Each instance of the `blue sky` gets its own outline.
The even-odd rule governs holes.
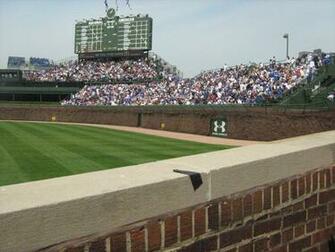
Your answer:
[[[218,68],[225,64],[232,65],[242,63],[267,61],[272,56],[282,59],[285,55],[285,40],[281,37],[285,33],[290,33],[290,56],[296,56],[299,51],[312,50],[318,48],[328,51],[335,51],[335,0],[329,0],[222,0],[130,0],[132,11],[125,6],[125,0],[119,0],[119,14],[127,14],[148,13],[154,20],[153,51],[161,56],[184,72],[185,76],[193,76],[202,70]],[[0,0],[0,67],[6,67],[8,55],[46,57],[56,60],[63,59],[74,55],[73,51],[74,29],[75,20],[104,16],[104,0]],[[115,6],[115,0],[107,0],[111,6]]]

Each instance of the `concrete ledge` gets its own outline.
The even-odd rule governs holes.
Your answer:
[[[115,169],[111,171],[96,172],[92,173],[10,186],[0,188],[0,247],[6,251],[32,251],[40,248],[76,237],[80,237],[93,234],[107,232],[114,228],[143,219],[206,201],[207,197],[207,174],[202,174],[204,185],[194,192],[188,177],[172,172],[172,167],[157,162],[142,166],[127,167],[127,171],[123,169]]]
[[[106,171],[88,173],[84,174],[22,184],[0,187],[0,248],[4,251],[33,251],[57,243],[89,235],[106,233],[125,225],[209,201],[221,197],[303,173],[318,168],[329,166],[335,163],[335,130],[268,144],[262,144],[180,158],[173,159]],[[181,169],[195,171],[201,173],[203,184],[198,190],[194,191],[188,176],[174,173],[172,169]]]

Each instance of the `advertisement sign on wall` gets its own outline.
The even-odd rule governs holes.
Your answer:
[[[218,118],[216,119],[212,119],[210,123],[210,135],[215,136],[223,137],[227,137],[227,119],[225,118]]]

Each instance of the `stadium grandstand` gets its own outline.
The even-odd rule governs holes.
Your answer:
[[[150,52],[149,55],[151,58],[157,62],[157,64],[161,66],[161,70],[166,72],[167,73],[180,77],[183,77],[183,72],[175,65],[173,65],[168,62],[161,57],[157,54],[153,52]]]
[[[125,82],[139,80],[151,80],[157,78],[158,74],[156,70],[157,67],[153,61],[148,58],[144,59],[132,60],[113,61],[99,60],[80,60],[72,61],[52,67],[43,71],[35,71],[27,72],[25,76],[27,80],[36,81],[57,81],[61,82],[72,81],[105,82],[109,82],[118,81]]]
[[[172,75],[167,75],[159,81],[155,81],[143,83],[139,83],[102,84],[96,85],[88,84],[79,92],[71,96],[71,98],[62,102],[63,105],[180,105],[213,104],[217,105],[230,104],[260,104],[272,102],[276,102],[302,85],[306,85],[313,81],[323,67],[332,64],[333,58],[328,54],[315,52],[311,53],[303,54],[296,59],[292,58],[284,62],[277,62],[275,58],[271,59],[269,63],[263,64],[264,63],[245,65],[243,64],[231,67],[226,66],[221,69],[203,72],[194,78],[185,79]]]
[[[207,104],[211,105],[234,104],[252,104],[277,103],[282,100],[284,104],[291,102],[292,98],[286,99],[299,88],[309,88],[313,97],[322,89],[319,81],[311,86],[311,84],[327,65],[334,65],[334,53],[324,53],[319,49],[312,52],[301,52],[298,57],[279,62],[273,57],[266,63],[259,63],[243,64],[229,67],[225,65],[219,69],[205,71],[192,78],[182,78],[181,72],[157,55],[153,53],[146,57],[121,59],[105,58],[72,60],[58,64],[51,65],[49,60],[41,59],[37,65],[49,64],[47,68],[42,67],[38,70],[29,70],[23,71],[23,78],[21,72],[14,74],[2,70],[1,76],[2,88],[13,86],[13,81],[18,80],[17,89],[30,89],[36,100],[46,100],[46,94],[53,95],[52,100],[62,100],[61,105],[184,105]],[[325,95],[331,101],[334,90],[330,87]],[[20,95],[6,95],[2,94],[1,98],[18,99]],[[327,83],[331,85],[332,79],[327,79]]]

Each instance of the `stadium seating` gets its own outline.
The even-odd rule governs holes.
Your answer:
[[[257,104],[276,101],[282,98],[285,94],[304,83],[309,83],[315,76],[319,67],[323,65],[324,57],[312,57],[311,53],[305,56],[285,62],[279,63],[273,58],[269,64],[261,64],[240,65],[228,68],[226,67],[216,70],[204,72],[191,79],[184,79],[171,75],[166,76],[162,80],[145,83],[125,84],[86,85],[81,91],[74,95],[68,100],[62,102],[63,105],[170,105],[223,104]]]
[[[60,81],[64,82],[69,81],[107,82],[113,82],[116,80],[128,83],[135,80],[139,81],[156,79],[158,76],[157,66],[154,60],[148,59],[141,59],[137,60],[109,61],[94,61],[90,60],[84,61],[70,61],[70,62],[54,66],[49,69],[38,71],[32,71],[26,75],[26,80],[39,81]]]

